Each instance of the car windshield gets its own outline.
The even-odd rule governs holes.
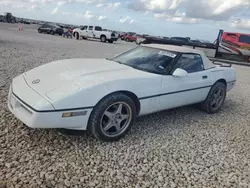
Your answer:
[[[129,66],[142,71],[159,74],[163,74],[170,70],[172,62],[176,57],[178,54],[178,52],[174,52],[148,47],[137,47],[117,56],[113,58],[109,59],[110,60]]]

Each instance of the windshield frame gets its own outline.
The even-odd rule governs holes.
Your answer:
[[[146,46],[139,46],[135,47],[126,51],[116,55],[110,58],[108,58],[106,59],[114,62],[119,63],[123,65],[128,66],[135,69],[143,72],[147,72],[152,74],[165,75],[169,75],[169,72],[170,74],[172,68],[171,67],[168,71],[164,70],[165,71],[161,73],[159,72],[151,71],[143,69],[141,69],[135,66],[132,66],[128,64],[117,61],[115,59],[119,57],[127,54],[139,48],[146,48],[155,49],[161,51],[171,52],[175,54],[176,54],[176,58],[175,56],[171,62],[170,62],[169,66],[172,67],[173,67],[176,62],[179,58],[182,53],[180,52],[170,50],[166,50],[161,48],[157,48]]]

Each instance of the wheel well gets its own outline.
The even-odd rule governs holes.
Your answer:
[[[118,91],[111,93],[110,93],[103,97],[98,103],[104,98],[110,95],[117,93],[122,93],[129,97],[134,103],[136,107],[136,113],[138,116],[141,109],[141,105],[139,100],[137,96],[133,93],[129,91],[125,91],[121,90],[122,91]]]
[[[220,79],[216,82],[219,82],[225,84],[227,87],[227,83],[225,79]]]
[[[136,112],[138,116],[141,109],[141,105],[140,102],[138,98],[134,93],[127,91],[119,91],[122,93],[126,95],[133,100],[134,103],[136,107]]]
[[[101,38],[103,36],[107,38],[106,35],[103,34],[99,37]]]

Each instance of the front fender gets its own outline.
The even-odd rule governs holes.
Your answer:
[[[157,77],[154,79],[151,78],[137,79],[113,80],[108,82],[98,83],[91,82],[87,86],[87,83],[82,83],[79,85],[80,89],[75,88],[75,90],[71,94],[59,99],[59,97],[57,101],[51,101],[55,109],[79,108],[88,107],[93,107],[104,97],[111,93],[119,91],[128,91],[136,95],[138,98],[157,94],[159,91],[161,77]],[[152,87],[148,87],[149,84]]]
[[[116,92],[120,90],[129,90],[129,88],[127,87],[116,87],[112,84],[100,84],[93,86],[79,89],[75,89],[75,90],[71,92],[71,94],[64,97],[62,97],[56,101],[52,102],[52,106],[53,105],[55,109],[80,108],[91,107],[93,107],[104,97],[111,93]]]

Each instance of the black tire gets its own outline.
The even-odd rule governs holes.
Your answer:
[[[113,43],[113,40],[108,40],[109,43]]]
[[[127,134],[134,122],[136,117],[136,107],[132,99],[130,98],[126,95],[122,93],[115,93],[107,96],[102,99],[94,108],[90,116],[88,123],[88,130],[93,136],[99,140],[110,142],[119,140]],[[109,107],[118,102],[123,103],[129,106],[131,111],[130,123],[128,123],[129,125],[125,127],[119,135],[115,135],[110,136],[106,134],[105,134],[103,126],[101,122],[103,117],[104,117],[104,113]]]
[[[106,36],[104,35],[103,34],[100,38],[101,42],[105,43],[106,41]]]
[[[42,33],[43,32],[39,29],[38,28],[38,33]]]
[[[130,42],[128,38],[126,38],[126,42]]]
[[[210,114],[213,114],[219,112],[224,103],[226,96],[227,92],[226,89],[227,85],[226,87],[225,83],[221,82],[216,82],[212,87],[209,92],[207,97],[206,100],[201,103],[201,109]],[[215,96],[216,91],[218,91],[218,89],[221,89],[223,94],[221,101],[219,106],[215,108],[213,108],[213,104],[212,103],[214,99],[214,94]]]
[[[52,29],[49,33],[52,35],[54,35],[55,34],[53,30]]]
[[[74,38],[77,40],[79,40],[80,36],[79,37],[79,33],[75,32],[77,33],[74,33]]]

